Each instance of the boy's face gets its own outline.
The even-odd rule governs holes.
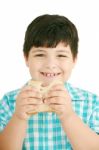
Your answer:
[[[32,47],[29,53],[29,54],[28,58],[25,57],[26,64],[29,68],[30,73],[32,78],[35,80],[39,80],[44,82],[45,83],[49,83],[54,80],[56,80],[67,81],[75,64],[76,60],[77,59],[73,59],[73,58],[70,47],[69,45],[65,46],[63,43],[59,43],[55,48],[37,47]]]

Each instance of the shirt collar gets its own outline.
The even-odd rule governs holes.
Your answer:
[[[72,100],[75,101],[86,100],[88,97],[88,93],[85,91],[78,88],[73,87],[70,83],[66,82],[64,84],[65,87],[68,91],[70,95]]]

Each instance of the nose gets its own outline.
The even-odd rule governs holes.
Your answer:
[[[45,67],[48,69],[53,69],[57,68],[57,62],[55,58],[49,57],[45,62]]]

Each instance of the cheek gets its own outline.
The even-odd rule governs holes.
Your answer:
[[[62,70],[63,68],[64,75],[67,79],[69,77],[71,73],[73,68],[73,64],[69,62],[70,63],[67,63],[61,64]]]
[[[72,63],[70,62],[63,62],[65,63],[61,63],[60,65],[63,70],[68,71],[72,69],[73,67]]]
[[[35,61],[31,60],[30,60],[28,64],[29,68],[37,68],[41,65],[40,64],[38,61],[34,60]]]
[[[35,73],[39,71],[42,67],[42,64],[41,63],[32,61],[31,63],[30,61],[28,68],[29,66],[30,73],[34,74]]]

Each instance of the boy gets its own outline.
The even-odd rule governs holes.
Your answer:
[[[45,86],[51,83],[52,81],[57,80],[64,82],[64,85],[60,84],[53,85],[52,87],[42,101],[42,94],[36,89],[32,87],[27,84],[21,89],[10,92],[5,95],[4,96],[1,102],[0,107],[0,150],[73,150],[99,150],[99,135],[98,137],[99,129],[99,99],[96,95],[86,91],[76,88],[72,87],[67,81],[71,74],[72,70],[74,67],[77,59],[78,47],[78,35],[77,30],[75,26],[70,20],[63,16],[55,15],[42,15],[33,20],[27,29],[25,37],[23,49],[24,55],[25,60],[30,72],[32,80],[38,80],[42,81]],[[41,112],[31,116],[31,112],[36,111],[42,103],[49,105],[55,112]]]

